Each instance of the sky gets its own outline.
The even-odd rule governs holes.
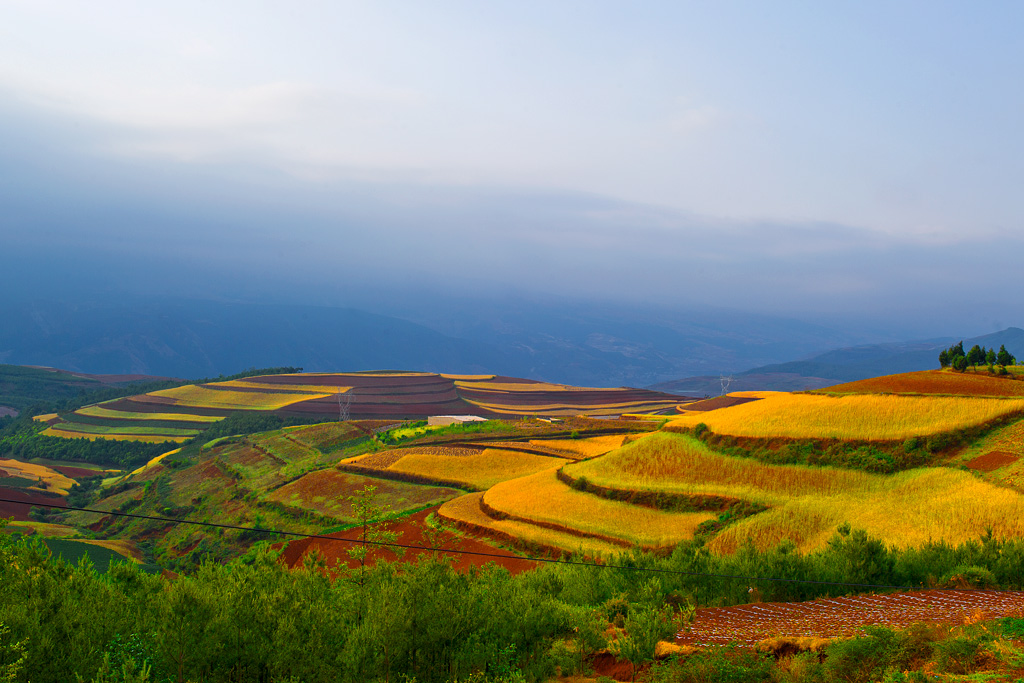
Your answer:
[[[552,296],[685,307],[715,306],[835,321],[870,320],[908,334],[968,334],[1023,322],[1018,257],[1024,237],[1024,207],[1018,187],[1024,171],[1024,89],[1019,87],[1024,50],[1016,32],[1024,19],[1020,3],[606,2],[151,2],[0,1],[0,228],[8,263],[0,282],[9,296],[97,291],[310,301],[363,306],[412,295]]]

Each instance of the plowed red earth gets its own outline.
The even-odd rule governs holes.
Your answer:
[[[1024,617],[1024,591],[964,590],[928,590],[915,592],[823,599],[799,603],[759,603],[723,608],[699,608],[690,629],[677,635],[677,643],[693,645],[752,645],[761,640],[777,637],[804,637],[827,638],[851,636],[861,632],[865,626],[873,625],[900,628],[916,623],[962,624],[979,616],[986,619],[1006,617]]]
[[[961,373],[944,370],[926,370],[872,378],[828,387],[819,391],[826,393],[882,393],[937,394],[971,396],[994,396],[1009,397],[1024,396],[1024,383],[1009,376],[999,377],[985,373]]]
[[[29,513],[32,507],[22,503],[37,503],[49,505],[64,505],[64,498],[57,496],[51,496],[16,488],[0,487],[0,497],[19,502],[0,502],[0,518],[9,518],[19,521],[30,521]]]
[[[50,468],[70,478],[88,478],[103,475],[102,471],[93,470],[85,468],[81,468],[72,466],[61,466],[51,465]]]
[[[474,539],[458,536],[447,531],[441,538],[441,549],[486,554],[479,555],[443,553],[452,559],[452,568],[463,572],[471,567],[481,567],[493,562],[515,574],[535,568],[537,563],[524,559],[504,557],[500,558],[485,556],[490,554],[507,555],[511,553]],[[350,543],[308,538],[290,542],[285,546],[281,559],[291,568],[301,564],[302,558],[314,548],[323,555],[329,567],[341,562],[353,568],[358,566],[358,562],[348,556],[345,550],[354,546]],[[437,511],[435,507],[409,516],[388,525],[388,530],[399,534],[394,543],[412,546],[426,546],[425,540],[422,532],[425,524],[425,518],[432,512]],[[374,564],[377,560],[392,561],[398,560],[411,561],[430,554],[429,550],[407,550],[401,559],[390,549],[371,550],[368,556],[368,564]],[[328,535],[333,538],[357,540],[360,535],[358,528]]]
[[[1017,461],[1020,456],[1004,451],[993,451],[977,457],[966,463],[967,468],[985,472],[993,471],[1003,466]]]

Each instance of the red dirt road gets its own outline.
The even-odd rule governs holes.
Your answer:
[[[315,548],[325,557],[328,567],[339,561],[347,563],[351,568],[359,565],[346,554],[346,549],[353,547],[352,543],[334,542],[323,539],[306,539],[289,542],[280,557],[290,568],[299,565],[306,553]],[[519,558],[498,558],[475,555],[446,553],[452,560],[452,568],[463,572],[471,567],[480,567],[493,562],[515,574],[535,568],[535,562]],[[399,535],[395,543],[414,546],[424,546],[423,528],[425,518],[438,508],[434,507],[409,516],[390,524],[388,528]],[[504,555],[512,553],[471,538],[458,536],[447,531],[442,537],[441,549]],[[370,551],[367,564],[372,564],[378,560],[393,561],[397,559],[411,561],[422,555],[429,555],[429,550],[407,550],[402,558],[398,558],[392,550],[384,549]],[[329,535],[334,538],[357,539],[360,534],[360,529],[352,529]]]
[[[801,637],[834,638],[854,635],[870,624],[900,629],[915,623],[961,624],[978,616],[988,619],[1012,616],[1024,618],[1024,591],[966,590],[928,590],[915,592],[822,599],[800,603],[759,603],[723,608],[697,609],[692,627],[677,636],[677,643],[692,645],[724,645],[730,643],[749,645],[773,637]]]

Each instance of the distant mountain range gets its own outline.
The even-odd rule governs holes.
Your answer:
[[[877,376],[938,368],[938,352],[961,339],[940,338],[922,341],[886,344],[864,345],[837,349],[802,360],[759,366],[724,378],[720,376],[696,376],[653,384],[648,388],[685,395],[719,395],[727,385],[729,391],[770,390],[789,391],[821,388],[833,385]],[[1024,330],[1013,326],[999,332],[963,340],[966,349],[976,344],[997,350],[1002,344],[1017,358],[1024,359]]]
[[[864,340],[826,327],[783,318],[721,311],[671,312],[599,306],[569,306],[563,303],[493,302],[452,303],[446,299],[410,307],[398,317],[348,308],[281,304],[269,305],[183,300],[85,303],[51,302],[0,302],[0,363],[50,366],[76,372],[103,374],[139,374],[193,378],[232,374],[252,367],[295,366],[318,372],[396,369],[432,372],[499,374],[574,385],[600,387],[643,386],[688,375],[735,372],[766,363],[774,363]]]

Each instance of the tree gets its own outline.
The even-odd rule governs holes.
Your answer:
[[[988,349],[986,353],[985,361],[989,366],[994,365],[997,361],[997,355],[994,349]]]
[[[999,351],[996,356],[996,361],[999,365],[1004,366],[1015,365],[1015,358],[1005,349],[1005,345],[1001,345]]]
[[[957,355],[952,359],[951,364],[954,370],[959,372],[963,372],[967,369],[968,365],[968,361],[966,357],[962,355]]]
[[[352,508],[352,516],[355,520],[360,531],[357,543],[352,544],[346,550],[347,555],[357,562],[358,566],[350,580],[361,587],[365,585],[367,579],[366,566],[368,555],[375,546],[395,542],[398,534],[388,530],[382,519],[390,510],[390,505],[376,503],[377,486],[368,484],[347,498]],[[401,555],[402,548],[391,548],[397,555]]]
[[[968,365],[971,366],[976,366],[985,362],[985,351],[978,345],[974,345],[968,352],[966,356]]]
[[[943,349],[939,354],[939,358],[940,368],[947,368],[950,364],[950,358],[948,349]]]

